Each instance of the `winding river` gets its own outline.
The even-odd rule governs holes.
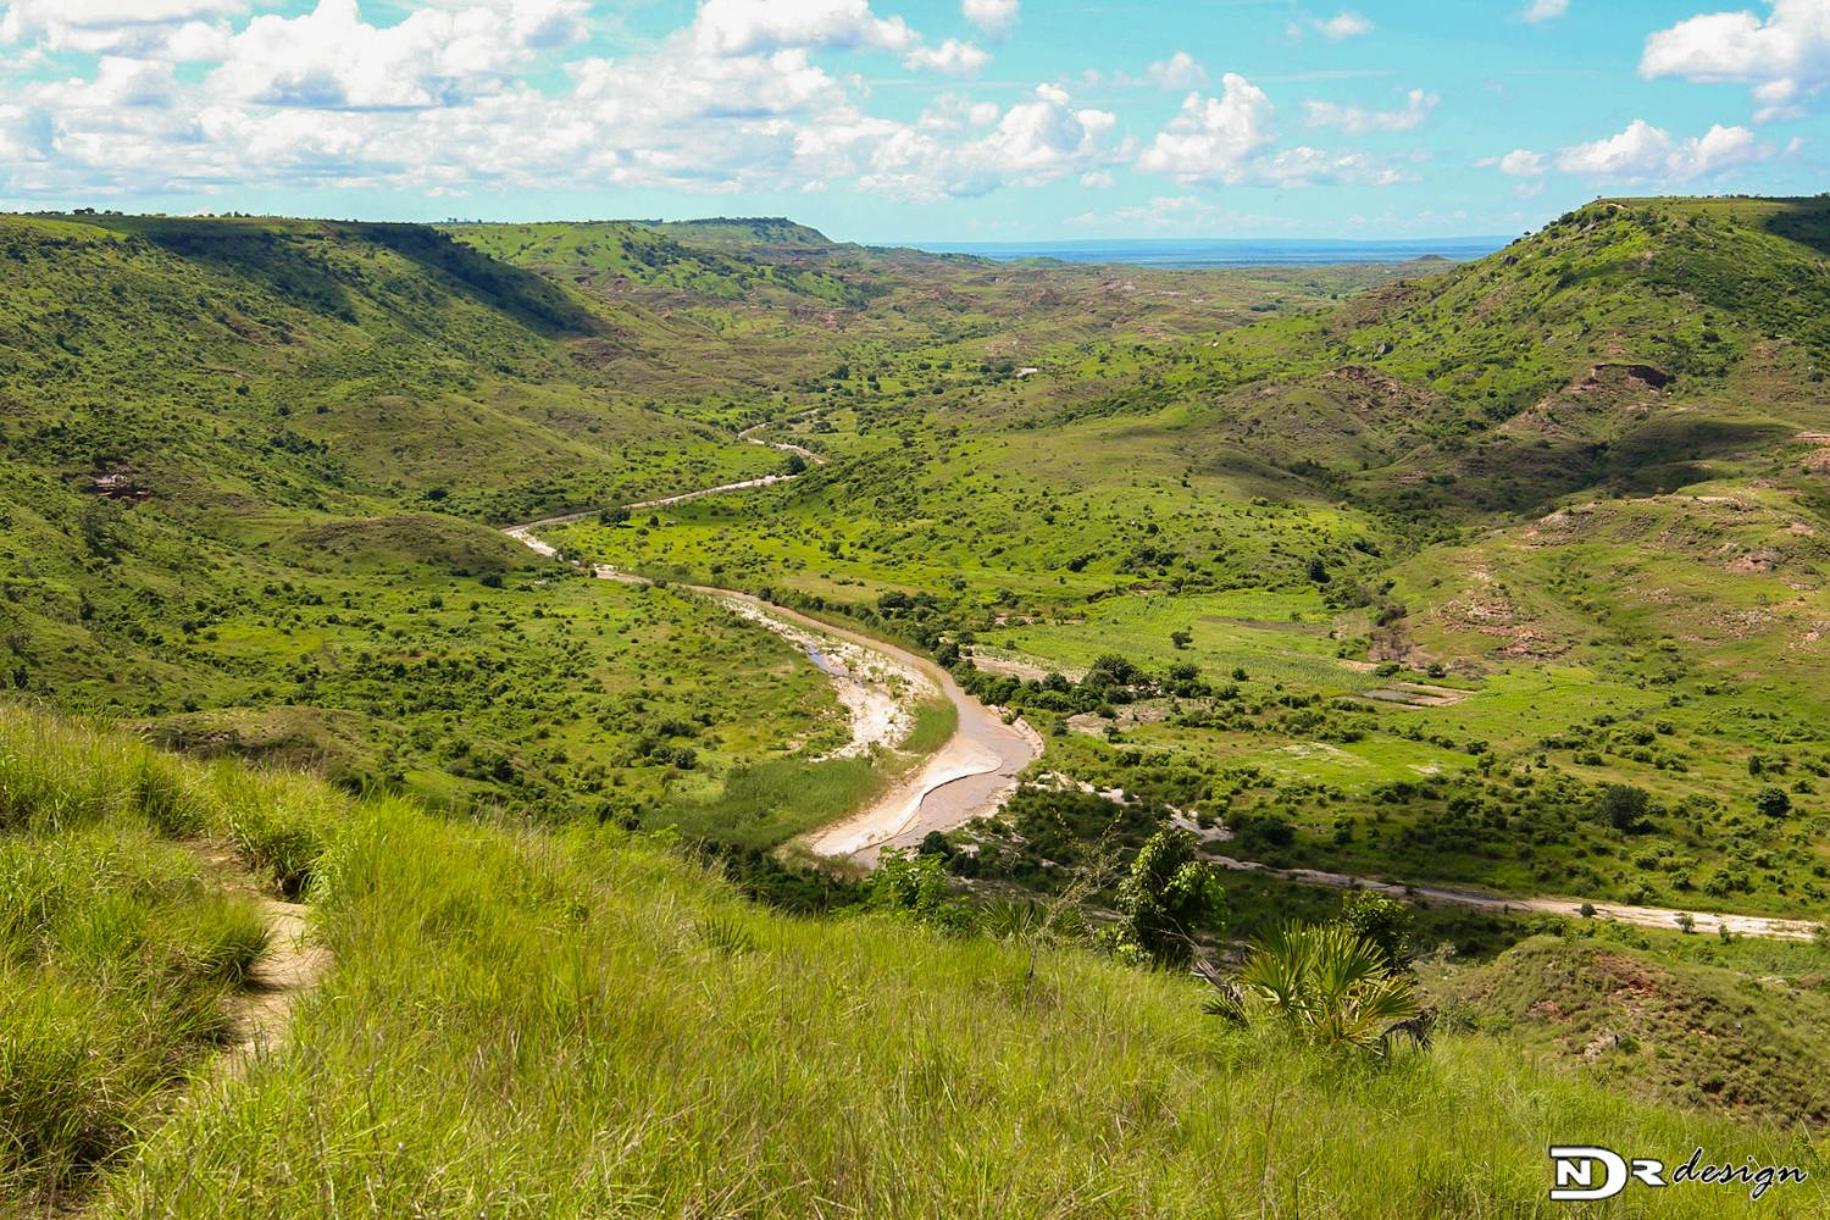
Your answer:
[[[949,830],[996,811],[1016,788],[1021,772],[1042,753],[1042,739],[1019,718],[1006,719],[968,695],[948,672],[926,658],[884,641],[767,602],[743,592],[704,585],[677,586],[720,602],[812,652],[807,639],[830,641],[816,661],[838,690],[843,703],[855,710],[858,701],[847,683],[876,684],[879,696],[895,702],[887,686],[893,675],[917,675],[938,690],[956,712],[956,727],[946,742],[921,765],[857,812],[804,836],[798,844],[817,856],[873,867],[886,848],[913,846],[930,832]],[[506,529],[505,534],[545,556],[560,559],[560,551],[537,535],[541,529],[584,521],[598,512],[594,509],[546,518]],[[625,505],[632,510],[672,505],[720,494],[771,485],[800,477],[783,473]],[[825,459],[800,446],[758,440],[750,428],[742,439],[799,455],[816,465]],[[604,565],[592,569],[594,577],[646,585],[646,578]]]
[[[918,675],[932,683],[957,711],[957,726],[948,740],[916,769],[856,813],[804,835],[797,844],[818,857],[874,867],[884,849],[917,845],[928,832],[949,830],[998,810],[1016,788],[1020,774],[1043,752],[1042,739],[1020,718],[1007,719],[970,697],[946,671],[926,658],[856,631],[838,627],[738,591],[688,584],[689,591],[718,601],[809,649],[807,639],[829,641],[816,658],[847,704],[845,681],[884,684],[879,694],[893,700],[882,674]],[[1262,871],[1302,884],[1378,890],[1414,902],[1447,904],[1503,913],[1545,913],[1582,918],[1585,906],[1598,918],[1670,930],[1686,915],[1696,930],[1775,939],[1808,940],[1819,935],[1817,924],[1803,920],[1697,912],[1539,896],[1515,898],[1432,886],[1401,886],[1377,879],[1303,869],[1276,869],[1254,862],[1216,856],[1219,866],[1238,871]],[[631,509],[661,507],[792,480],[797,474],[772,475],[625,505]],[[557,549],[537,536],[539,529],[578,522],[597,514],[595,509],[542,519],[505,530],[506,534],[547,557],[560,557]],[[739,434],[746,441],[797,454],[816,466],[826,459],[800,446],[758,439],[759,425]],[[599,578],[646,585],[646,578],[601,565],[592,572]],[[853,660],[835,665],[834,658],[847,653]]]

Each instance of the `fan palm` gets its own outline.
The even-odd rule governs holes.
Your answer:
[[[1243,992],[1262,1000],[1298,1037],[1321,1046],[1359,1048],[1383,1056],[1394,1036],[1405,1032],[1417,1037],[1422,1008],[1412,979],[1390,971],[1390,964],[1380,948],[1347,926],[1331,925],[1285,925],[1259,943],[1237,977]]]

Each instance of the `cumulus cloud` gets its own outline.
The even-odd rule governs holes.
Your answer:
[[[1676,77],[1695,82],[1751,84],[1759,121],[1799,117],[1807,111],[1806,101],[1830,85],[1830,0],[1775,0],[1764,17],[1753,11],[1720,12],[1693,17],[1649,36],[1638,69],[1647,78]]]
[[[353,0],[322,0],[302,16],[256,15],[239,33],[208,26],[196,49],[217,65],[200,78],[177,79],[170,45],[162,59],[109,56],[99,61],[89,80],[18,84],[0,109],[1,180],[16,194],[76,189],[89,193],[209,189],[216,185],[387,185],[443,194],[477,187],[665,185],[694,190],[788,189],[861,175],[874,149],[898,136],[905,125],[866,115],[844,81],[812,61],[813,49],[855,41],[916,49],[919,40],[857,5],[798,6],[788,15],[710,0],[693,23],[637,55],[573,60],[559,88],[536,89],[523,78],[542,57],[576,37],[572,23],[586,6],[576,0],[437,0],[389,26],[365,22]],[[968,66],[971,54],[942,44],[936,67]]]
[[[917,38],[901,17],[881,18],[873,13],[867,0],[794,0],[793,4],[772,0],[703,0],[692,28],[700,47],[720,54],[737,55],[772,51],[790,47],[873,48],[901,50],[912,46]]]
[[[433,196],[478,190],[658,188],[702,192],[779,191],[845,186],[915,199],[962,197],[1065,180],[1093,190],[1113,186],[1121,168],[1142,167],[1189,184],[1395,181],[1405,172],[1358,153],[1277,146],[1270,98],[1245,78],[1229,74],[1209,98],[1200,65],[1184,51],[1152,66],[1154,83],[1189,90],[1178,115],[1140,149],[1110,111],[1079,101],[1063,83],[1044,84],[1004,102],[943,92],[914,118],[871,114],[866,83],[837,60],[838,51],[893,58],[912,70],[967,76],[990,61],[981,41],[930,40],[872,0],[701,0],[673,32],[614,56],[577,50],[590,0],[421,0],[404,14],[369,0],[311,0],[287,10],[254,0],[0,0],[0,38],[12,39],[15,63],[76,62],[53,79],[15,76],[0,97],[0,187],[15,198],[128,195],[268,187],[409,189]],[[1422,94],[1399,110],[1329,112],[1323,123],[1346,130],[1402,130],[1411,109],[1435,104]],[[984,27],[1008,30],[1019,8],[1013,0],[967,0],[966,12]]]
[[[1305,119],[1310,127],[1338,129],[1349,134],[1409,131],[1421,125],[1439,102],[1438,96],[1418,88],[1408,91],[1404,107],[1391,110],[1371,110],[1355,105],[1340,105],[1332,102],[1311,100],[1304,103]]]
[[[985,131],[963,142],[947,142],[928,130],[899,128],[887,132],[870,152],[861,185],[910,198],[967,197],[982,195],[1005,185],[1042,185],[1070,175],[1092,175],[1125,151],[1110,142],[1118,120],[1110,112],[1074,106],[1070,95],[1057,85],[1038,85],[1031,97],[997,113]],[[964,113],[973,124],[990,117],[977,107]]]
[[[1207,73],[1201,64],[1185,51],[1178,50],[1168,59],[1150,64],[1146,72],[1147,79],[1159,88],[1174,91],[1194,89],[1207,83]]]
[[[1620,180],[1683,180],[1714,175],[1764,159],[1774,151],[1745,127],[1714,125],[1702,136],[1680,140],[1642,120],[1635,120],[1619,134],[1588,143],[1565,148],[1556,155],[1556,167],[1563,172]]]
[[[52,50],[97,54],[156,54],[176,32],[188,26],[211,27],[246,11],[246,0],[13,0],[0,15],[0,42],[17,43],[36,39]]]
[[[1570,0],[1531,0],[1520,15],[1525,22],[1534,24],[1553,20],[1562,16],[1567,12]]]
[[[968,76],[977,74],[992,59],[989,54],[972,43],[948,38],[937,47],[917,46],[904,57],[904,66],[914,70],[929,70],[949,75]]]
[[[1372,21],[1357,12],[1345,10],[1328,17],[1319,17],[1305,14],[1289,23],[1286,31],[1292,39],[1299,39],[1309,32],[1313,32],[1332,42],[1363,36],[1372,32],[1375,27]]]
[[[314,11],[294,19],[271,15],[257,17],[227,44],[226,57],[210,78],[211,89],[222,97],[265,105],[325,109],[412,109],[451,105],[500,87],[507,72],[528,58],[528,31],[516,27],[513,13],[481,6],[452,11],[422,8],[394,26],[379,28],[364,23],[355,0],[319,0]]]
[[[1226,73],[1222,81],[1222,95],[1217,98],[1192,92],[1186,97],[1178,114],[1162,129],[1137,162],[1142,169],[1169,174],[1185,183],[1242,181],[1253,157],[1272,143],[1275,137],[1273,122],[1274,108],[1267,94],[1238,73]]]
[[[1225,74],[1219,98],[1190,92],[1179,111],[1140,154],[1136,164],[1143,170],[1171,175],[1183,186],[1254,183],[1296,187],[1331,182],[1381,186],[1410,179],[1413,175],[1360,152],[1332,152],[1305,146],[1276,149],[1275,106],[1263,90],[1236,73]]]
[[[1501,156],[1482,163],[1493,166],[1506,176],[1526,178],[1542,176],[1548,169],[1546,158],[1540,153],[1525,149],[1516,149]]]
[[[966,19],[988,34],[998,37],[1007,34],[1015,24],[1019,15],[1019,0],[962,0],[962,13]]]

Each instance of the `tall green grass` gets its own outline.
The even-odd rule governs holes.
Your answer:
[[[161,841],[146,827],[111,822],[58,833],[31,831],[0,834],[0,1210],[8,1197],[55,1201],[80,1188],[91,1173],[132,1143],[161,1107],[163,1093],[181,1080],[227,1029],[225,996],[243,979],[267,942],[264,923],[252,900],[223,893],[208,882],[194,853]]]
[[[1578,1214],[1548,1203],[1547,1144],[1586,1141],[1680,1160],[1699,1142],[1714,1155],[1823,1166],[1807,1139],[1632,1103],[1586,1083],[1539,1073],[1492,1039],[1454,1036],[1378,1071],[1295,1048],[1263,1027],[1236,1032],[1200,1014],[1201,989],[1184,978],[1137,972],[1079,951],[1040,951],[988,939],[955,939],[871,915],[838,922],[791,918],[749,906],[700,867],[611,829],[546,832],[437,822],[400,805],[367,811],[323,868],[327,933],[340,963],[279,1057],[186,1108],[117,1179],[108,1205],[129,1216],[969,1216],[1551,1217]],[[1641,1191],[1634,1216],[1718,1215],[1736,1204],[1731,1191]],[[1827,1195],[1814,1183],[1767,1196],[1761,1215],[1823,1215]]]
[[[767,760],[735,769],[727,778],[721,793],[702,801],[674,803],[654,816],[655,825],[671,825],[687,836],[754,849],[770,848],[804,831],[841,816],[864,802],[882,785],[883,776],[870,758],[853,757],[815,762],[796,758]]]
[[[152,1106],[131,1107],[90,1146],[72,1129],[63,1144],[110,1166],[96,1214],[179,1217],[744,1215],[749,1216],[1271,1216],[1394,1220],[1578,1215],[1548,1201],[1550,1143],[1593,1143],[1678,1161],[1700,1144],[1715,1159],[1804,1165],[1813,1181],[1769,1194],[1757,1211],[1773,1218],[1825,1215],[1824,1164],[1809,1135],[1636,1103],[1581,1079],[1544,1072],[1492,1036],[1457,1034],[1377,1068],[1293,1046],[1265,1024],[1236,1030],[1201,1014],[1202,987],[1183,977],[1139,972],[1082,951],[944,934],[881,915],[805,920],[753,907],[707,869],[651,840],[596,826],[554,830],[438,819],[403,801],[344,804],[303,780],[206,770],[98,738],[97,777],[82,776],[82,733],[38,724],[35,735],[4,726],[7,774],[38,785],[38,804],[7,798],[22,822],[44,822],[50,803],[69,812],[59,831],[13,830],[0,838],[19,857],[8,916],[8,986],[4,1045],[9,1066],[25,1047],[89,1040],[81,1054],[41,1055],[5,1105],[44,1131],[79,1098],[147,1096],[84,1065],[133,1061],[101,1040],[75,972],[54,975],[45,962],[124,961],[90,947],[136,941],[97,933],[89,904],[62,897],[99,872],[100,891],[193,899],[113,922],[186,947],[149,960],[188,963],[195,978],[231,978],[239,955],[190,936],[204,894],[161,880],[136,890],[136,869],[180,851],[156,837],[133,781],[148,768],[201,829],[233,827],[271,862],[290,858],[272,843],[317,843],[303,866],[337,967],[297,1015],[287,1045],[234,1078],[209,1079],[126,1159],[108,1153],[152,1127]],[[1734,1214],[1735,1191],[1639,1190],[1623,1214],[1652,1217]],[[22,1158],[9,1128],[13,1191],[55,1158]],[[151,994],[175,1003],[169,964]],[[259,819],[246,807],[256,794],[273,802]],[[158,1008],[148,1025],[178,1026]]]
[[[208,836],[231,840],[250,865],[267,873],[292,896],[303,892],[331,831],[349,813],[350,799],[314,778],[290,772],[256,770],[227,759],[204,765],[157,750],[127,734],[8,708],[0,711],[0,831],[49,834],[122,820],[177,838]]]
[[[257,773],[232,764],[204,766],[177,759],[120,734],[9,709],[0,713],[0,1214],[10,1202],[59,1207],[147,1132],[172,1095],[228,1034],[227,1001],[266,946],[266,924],[253,898],[228,890],[195,847],[173,841],[206,836],[234,843],[251,864],[295,890],[303,886],[332,826],[349,807],[333,791],[304,777]]]

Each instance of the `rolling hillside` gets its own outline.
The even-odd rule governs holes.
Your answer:
[[[1543,1146],[1561,1138],[1810,1167],[1811,1187],[1773,1196],[1771,1215],[1821,1213],[1817,1013],[1830,948],[1582,918],[1611,903],[1830,920],[1830,603],[1825,600],[1830,206],[1820,200],[1604,200],[1469,266],[1171,272],[990,262],[842,245],[784,220],[427,226],[90,215],[0,220],[0,673],[12,702],[0,730],[0,1015],[18,1036],[0,1056],[0,1210],[235,1215],[450,1212],[806,1214],[1168,1214],[1369,1216],[1545,1214]],[[925,703],[899,742],[856,745],[856,696],[818,645],[767,628],[771,602],[929,655],[1042,752],[998,816],[936,834],[880,872],[809,870],[788,840],[876,794],[953,732]],[[1399,1025],[1317,1050],[1296,1016],[1138,961],[1154,860],[1186,850],[1159,902],[1195,895],[1180,952],[1236,972],[1288,916],[1381,934],[1375,982],[1417,1002]],[[335,956],[271,1059],[222,1075],[283,897],[310,903],[312,943]],[[1364,915],[1331,873],[1561,903],[1562,916],[1391,902]],[[535,533],[582,569],[503,536],[500,525],[585,508]],[[1644,1200],[1647,1215],[1719,1215],[1717,1199],[1669,1191]],[[690,585],[750,591],[750,617]]]

